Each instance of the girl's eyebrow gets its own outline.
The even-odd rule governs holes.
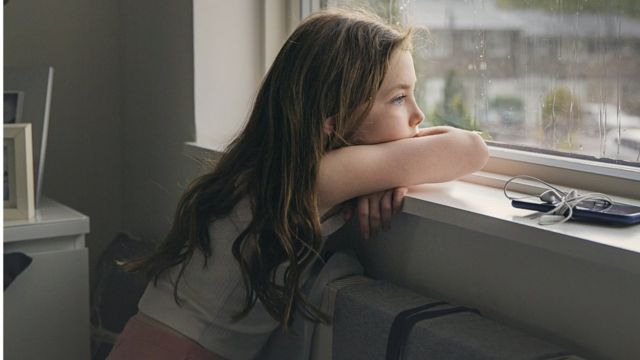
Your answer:
[[[413,84],[404,83],[400,83],[398,84],[397,84],[388,90],[383,92],[386,95],[391,93],[397,90],[408,90],[412,89],[415,85],[415,83]]]

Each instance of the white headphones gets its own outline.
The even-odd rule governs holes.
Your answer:
[[[562,195],[558,194],[558,192],[552,189],[553,190],[549,190],[545,191],[539,196],[540,200],[544,201],[544,202],[553,204],[556,203],[562,199]]]
[[[555,207],[547,212],[540,215],[538,222],[541,225],[548,225],[564,223],[572,218],[574,208],[582,203],[589,201],[595,203],[599,202],[604,203],[607,207],[614,203],[608,195],[600,193],[589,193],[582,195],[572,188],[569,192],[564,192],[544,181],[534,177],[526,175],[520,175],[511,178],[505,184],[503,190],[506,197],[511,200],[516,200],[537,198],[546,203],[553,205]],[[508,185],[516,179],[524,179],[533,180],[543,184],[550,188],[539,195],[533,196],[514,197],[509,195],[507,191]]]

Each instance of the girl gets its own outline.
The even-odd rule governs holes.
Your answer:
[[[424,117],[413,96],[416,77],[410,52],[411,30],[394,30],[371,15],[340,10],[328,10],[311,15],[295,30],[279,53],[260,88],[246,127],[230,145],[214,170],[195,180],[181,197],[172,227],[164,242],[152,256],[125,264],[128,270],[144,269],[151,280],[139,304],[139,313],[129,321],[108,359],[254,359],[276,327],[288,328],[296,309],[313,321],[327,321],[326,317],[307,301],[301,290],[309,268],[320,250],[327,232],[323,227],[339,214],[348,200],[360,197],[359,213],[365,230],[378,228],[380,219],[388,223],[393,202],[400,205],[390,189],[423,183],[447,181],[482,168],[487,158],[486,146],[478,134],[447,127],[416,129]]]

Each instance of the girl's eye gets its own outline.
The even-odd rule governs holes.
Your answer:
[[[404,103],[405,97],[406,99],[406,95],[401,95],[392,99],[392,103],[396,104],[400,104]]]

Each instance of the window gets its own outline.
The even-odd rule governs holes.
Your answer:
[[[431,31],[429,37],[423,46],[416,49],[416,53],[423,59],[428,59],[447,58],[451,56],[453,43],[450,31],[447,30]]]
[[[417,44],[414,59],[419,80],[417,91],[418,101],[426,115],[425,126],[443,124],[481,131],[492,147],[524,150],[538,154],[547,154],[619,165],[632,169],[640,167],[640,74],[640,3],[624,1],[599,2],[575,1],[481,0],[328,0],[320,2],[325,6],[363,5],[375,10],[384,18],[429,29],[432,35],[426,44]]]

